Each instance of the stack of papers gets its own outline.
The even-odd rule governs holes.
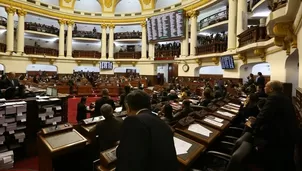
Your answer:
[[[24,142],[25,137],[25,133],[23,132],[19,132],[21,133],[15,133],[14,136],[17,141],[18,139],[19,144],[20,143]]]
[[[238,111],[239,111],[240,108],[234,107],[236,106],[229,105],[225,105],[225,107]]]
[[[220,123],[221,123],[225,120],[211,115],[206,118]]]
[[[0,170],[2,170],[9,169],[13,167],[14,159],[13,161],[14,157],[13,151],[6,151],[8,152],[0,153]]]
[[[83,120],[85,124],[90,124],[102,121],[103,120],[104,120],[106,119],[102,116],[97,116],[99,117],[90,118]]]
[[[238,110],[231,109],[223,106],[222,108],[221,106],[222,109],[236,113],[238,113]]]
[[[5,123],[11,123],[16,121],[16,118],[15,117],[11,117],[9,118],[5,118]]]
[[[209,137],[212,132],[213,131],[211,131],[204,127],[199,124],[191,124],[188,128],[188,130],[199,134],[203,135],[207,137]]]
[[[5,136],[0,136],[0,145],[2,145],[3,144],[5,140]]]
[[[229,103],[227,104],[235,107],[240,108],[240,105],[238,105],[233,103]]]
[[[16,105],[17,109],[17,113],[20,114],[18,113],[23,113],[27,111],[27,105],[26,104],[24,105]]]
[[[5,133],[5,128],[4,127],[0,127],[0,135],[3,135],[4,131]]]
[[[51,124],[55,125],[60,122],[62,121],[62,120],[61,116],[56,116],[58,117],[52,117],[54,118],[47,119],[45,123],[47,124]]]
[[[230,117],[231,118],[235,116],[235,115],[232,114],[228,112],[220,111],[218,109],[217,113],[222,115],[225,116]]]
[[[2,107],[0,109],[0,116],[1,118],[4,114],[5,116],[5,109],[6,108]]]
[[[18,113],[17,117],[17,121],[25,122],[26,120],[26,114],[21,115],[23,114],[19,115]]]
[[[118,113],[122,111],[122,107],[118,107],[113,111],[116,113]]]
[[[6,130],[7,132],[11,132],[15,130],[16,130],[17,126],[17,123],[16,122],[14,123],[7,124],[6,122],[7,126],[6,124]]]
[[[188,151],[192,145],[193,144],[191,144],[176,137],[173,137],[174,141],[175,148],[176,150],[176,154],[179,155],[188,153]]]
[[[15,114],[17,112],[16,107],[15,107],[11,105],[12,106],[6,106],[6,114]]]
[[[205,117],[204,121],[213,125],[220,127],[224,124],[222,123],[220,123],[210,119],[206,118]]]
[[[0,123],[2,126],[5,122],[5,117],[0,117]]]

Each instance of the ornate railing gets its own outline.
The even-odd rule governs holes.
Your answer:
[[[0,52],[6,52],[6,44],[0,43]]]
[[[228,20],[228,11],[226,10],[219,12],[205,18],[201,20],[200,20],[199,24],[199,28],[201,29],[210,25],[217,24],[215,23],[221,22],[227,20]]]
[[[265,41],[269,39],[269,38],[266,31],[266,27],[253,26],[255,27],[251,27],[237,36],[239,39],[239,47],[242,47],[247,45],[253,43],[261,41]]]
[[[198,47],[196,47],[196,53],[197,55],[208,54],[215,53],[219,53],[223,52],[227,50],[227,42],[219,41],[215,41],[215,42],[208,44],[202,45]]]
[[[134,32],[123,32],[115,33],[114,35],[114,39],[141,39],[142,37],[142,32],[138,32],[132,31]]]
[[[29,22],[25,22],[25,30],[30,30],[39,32],[48,33],[52,34],[59,35],[59,29],[53,26],[50,26],[43,24]]]
[[[5,26],[6,28],[7,24],[7,19],[6,18],[1,16],[0,19],[0,24],[1,26]]]
[[[141,57],[141,52],[118,52],[114,54],[114,59],[140,59]]]
[[[101,58],[101,53],[96,51],[90,51],[78,50],[74,50],[72,56],[75,58]]]
[[[73,31],[73,37],[76,38],[88,38],[101,39],[101,33],[90,31]]]
[[[289,0],[267,0],[268,4],[268,8],[272,11],[274,11],[285,6],[288,1]]]
[[[155,60],[174,60],[175,57],[179,57],[180,55],[180,49],[173,49],[171,50],[156,50],[155,53]]]
[[[25,46],[24,51],[26,54],[41,55],[52,56],[56,56],[57,58],[58,54],[58,50],[49,48],[38,47],[30,46]]]

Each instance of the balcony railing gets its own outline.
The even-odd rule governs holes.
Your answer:
[[[6,44],[0,43],[0,52],[6,52]]]
[[[59,29],[53,26],[50,26],[43,24],[29,22],[25,22],[25,30],[30,30],[39,32],[52,34],[59,35]]]
[[[141,52],[118,52],[114,54],[114,59],[140,59],[141,57]]]
[[[196,54],[199,55],[215,53],[219,53],[223,52],[227,50],[227,42],[220,41],[217,41],[213,42],[209,44],[202,45],[198,47],[196,47]]]
[[[220,22],[228,20],[228,11],[226,10],[219,12],[205,18],[201,20],[200,19],[199,28],[201,29],[203,28],[217,23]]]
[[[114,35],[114,39],[141,39],[142,37],[142,32],[138,32],[132,31],[134,32],[123,32],[115,33]]]
[[[249,2],[252,2],[252,4],[250,4],[251,8],[252,9],[257,3],[261,1],[262,0],[254,0]]]
[[[74,50],[73,53],[73,55],[71,55],[75,58],[101,58],[101,53],[96,51],[88,51],[78,50]]]
[[[52,56],[56,56],[57,58],[58,54],[58,50],[49,48],[38,47],[30,46],[25,46],[24,52],[27,54],[40,55]]]
[[[265,41],[269,39],[269,38],[266,32],[266,27],[265,27],[253,26],[255,27],[251,27],[237,36],[239,39],[239,47],[242,47],[252,43],[263,41]]]
[[[156,50],[155,53],[155,60],[174,60],[175,57],[179,57],[180,53],[180,49],[172,49],[170,50]]]
[[[76,38],[76,37],[83,38],[88,38],[101,39],[101,33],[90,31],[73,31],[73,37]]]
[[[278,1],[274,0],[268,0],[268,8],[272,11],[274,11],[285,6],[288,1],[289,0],[276,0]]]
[[[6,28],[7,24],[7,19],[6,18],[1,16],[0,19],[0,24],[1,26],[5,26]]]

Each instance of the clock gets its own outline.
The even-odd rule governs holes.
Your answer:
[[[182,68],[184,72],[188,72],[189,70],[189,65],[188,64],[184,64],[182,67]]]

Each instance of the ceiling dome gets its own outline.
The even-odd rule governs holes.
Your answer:
[[[79,11],[96,12],[102,12],[102,8],[98,0],[76,0],[74,8],[74,10]]]

